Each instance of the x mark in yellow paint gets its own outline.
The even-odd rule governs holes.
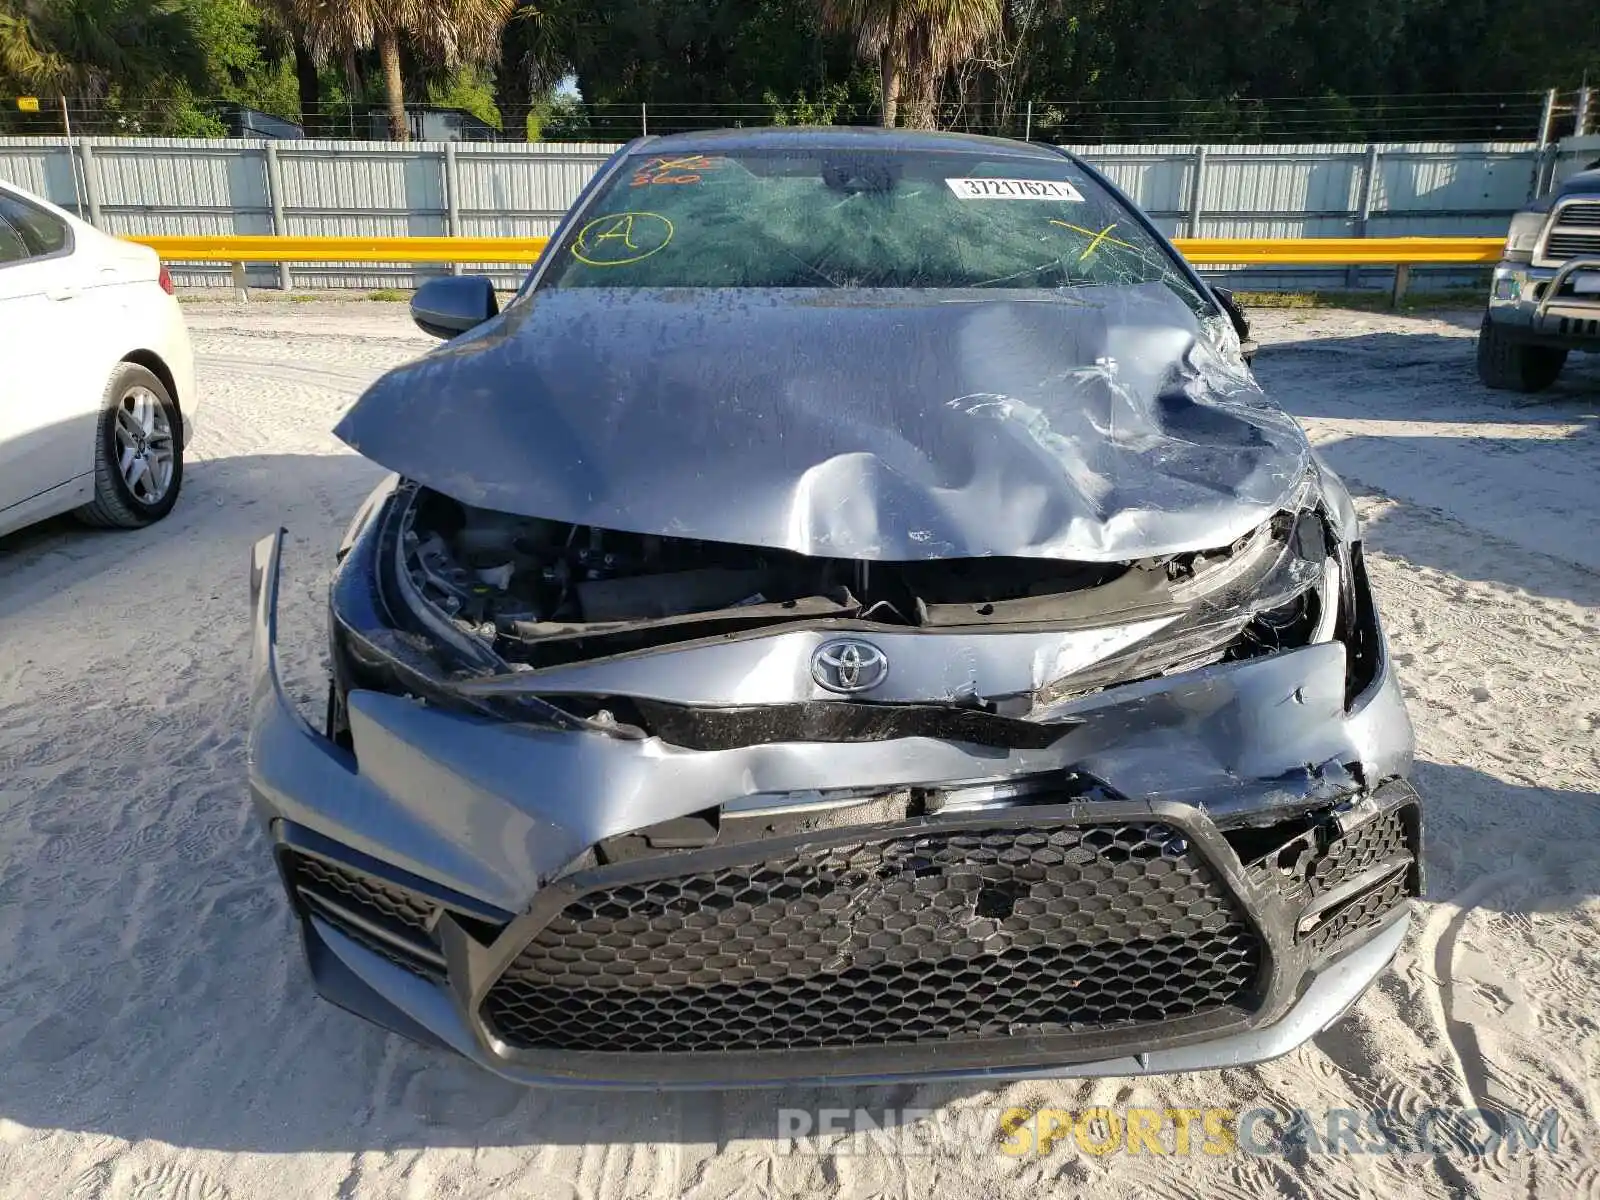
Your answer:
[[[1050,223],[1080,234],[1091,239],[1088,245],[1082,252],[1077,261],[1081,263],[1098,249],[1103,241],[1132,250],[1138,249],[1131,244],[1109,236],[1118,226],[1116,222],[1097,232],[1056,219],[1050,219]]]

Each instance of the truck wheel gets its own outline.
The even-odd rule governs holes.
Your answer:
[[[1491,389],[1511,390],[1528,393],[1542,391],[1555,382],[1568,356],[1568,350],[1528,344],[1516,339],[1490,320],[1486,313],[1483,319],[1477,344],[1477,368],[1481,381]]]

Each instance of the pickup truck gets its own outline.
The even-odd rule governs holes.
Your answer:
[[[1600,351],[1600,164],[1567,179],[1556,191],[1533,202],[1513,216],[1501,262],[1495,269],[1488,307],[1484,315],[1477,346],[1477,366],[1481,380],[1490,387],[1536,393],[1554,383],[1571,351]]]

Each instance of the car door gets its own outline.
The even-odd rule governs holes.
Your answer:
[[[5,189],[0,189],[0,521],[7,510],[93,469],[93,423],[100,397],[83,395],[87,381],[77,311],[83,294],[82,263],[74,261],[75,237],[69,224],[53,213]]]

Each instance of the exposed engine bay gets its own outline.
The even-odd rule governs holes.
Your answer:
[[[1031,699],[1036,703],[1105,686],[1328,640],[1333,636],[1341,586],[1348,582],[1327,517],[1311,501],[1282,511],[1230,545],[1212,550],[1105,564],[1037,558],[961,558],[897,562],[823,558],[768,548],[615,531],[500,513],[463,504],[410,483],[400,488],[390,522],[396,528],[390,605],[463,651],[455,668],[475,675],[526,672],[673,645],[766,632],[789,624],[849,629],[1092,629],[1146,620],[1165,621],[1160,633]]]

